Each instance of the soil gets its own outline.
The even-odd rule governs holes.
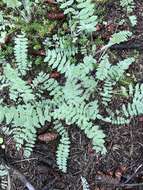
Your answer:
[[[66,174],[62,173],[57,167],[55,162],[56,158],[55,152],[58,141],[58,139],[48,143],[42,143],[41,141],[37,140],[34,151],[29,159],[23,159],[22,152],[16,153],[12,139],[6,137],[5,141],[6,147],[4,154],[8,162],[21,172],[34,187],[37,190],[82,190],[81,180],[81,176],[86,178],[90,186],[90,190],[121,190],[119,189],[127,190],[142,190],[143,188],[143,165],[143,116],[133,119],[129,126],[105,126],[104,129],[107,136],[106,141],[106,145],[108,152],[105,156],[96,154],[92,149],[92,145],[82,132],[75,127],[69,128],[70,137],[72,142],[68,167],[68,170]],[[143,4],[142,0],[137,0],[136,3],[137,6],[135,12],[138,18],[138,24],[134,31],[135,40],[139,41],[140,46],[143,46],[142,42],[143,28],[143,15],[142,17]],[[139,62],[136,66],[134,72],[138,80],[142,82],[143,79],[142,52],[140,52]],[[13,175],[11,175],[11,190],[26,190],[26,187]],[[115,25],[115,21],[114,17],[120,17],[122,13],[120,13],[112,7],[113,11],[110,11],[111,7],[107,7],[107,16]],[[125,48],[120,48],[115,50],[117,54],[126,54],[131,48],[126,46]],[[110,31],[104,31],[106,36]],[[113,103],[117,105],[117,102]]]

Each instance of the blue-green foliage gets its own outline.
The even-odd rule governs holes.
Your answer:
[[[4,73],[1,77],[1,85],[3,90],[7,89],[10,102],[11,100],[11,105],[6,105],[4,98],[1,103],[0,118],[1,123],[6,123],[7,125],[11,125],[11,131],[16,142],[16,146],[18,150],[24,145],[24,155],[29,156],[36,140],[36,129],[45,124],[45,122],[62,121],[69,125],[75,124],[84,131],[88,138],[92,140],[94,149],[98,152],[105,153],[104,140],[105,136],[99,126],[94,126],[93,121],[100,117],[98,106],[98,101],[89,101],[92,94],[94,94],[97,81],[91,76],[90,72],[93,71],[96,61],[92,56],[85,56],[82,63],[76,64],[69,64],[64,73],[66,78],[63,84],[61,85],[47,73],[41,72],[30,82],[25,80],[26,73],[22,74],[19,65],[25,63],[24,57],[27,61],[27,55],[25,56],[18,55],[18,57],[22,58],[20,61],[16,61],[16,65],[14,67],[9,63],[3,60],[2,68]],[[57,163],[60,169],[65,172],[67,165],[67,160],[69,153],[70,142],[67,131],[61,132],[60,130],[64,131],[64,125],[59,125],[56,129],[61,136],[61,139],[58,147],[57,156]],[[23,48],[22,43],[25,43],[25,41],[22,42],[23,36],[17,36]],[[30,69],[29,65],[25,64],[25,72]],[[19,51],[19,55],[28,51]],[[57,70],[60,66],[60,60],[57,66]],[[15,54],[15,59],[17,60],[17,54]],[[46,92],[48,96],[43,96]],[[57,57],[58,51],[56,55]]]
[[[23,35],[18,35],[15,39],[15,44],[14,51],[15,57],[17,64],[17,69],[20,75],[21,74],[22,76],[26,74],[26,70],[29,68],[27,67],[31,65],[30,64],[27,57],[28,45],[28,40],[25,36],[25,34],[21,34]]]
[[[54,121],[54,129],[59,133],[61,137],[60,142],[58,146],[56,155],[57,157],[57,163],[59,167],[59,169],[60,169],[64,172],[68,171],[67,170],[67,162],[69,155],[70,145],[70,141],[68,133],[65,128],[60,122],[56,121],[55,123]]]
[[[128,18],[130,22],[132,27],[134,27],[137,23],[137,18],[135,14],[134,16],[135,2],[134,0],[120,0],[120,4],[121,6],[126,12],[128,16]]]
[[[18,43],[22,48],[16,51],[15,56],[16,63],[14,67],[10,64],[3,60],[2,63],[3,74],[1,77],[1,90],[7,89],[9,94],[8,95],[12,105],[6,105],[5,100],[2,98],[0,113],[0,121],[10,125],[11,123],[11,131],[16,142],[16,146],[18,150],[24,145],[24,155],[29,156],[34,146],[36,139],[36,129],[42,126],[47,122],[52,122],[57,132],[62,136],[58,146],[57,155],[57,163],[60,169],[65,173],[67,169],[67,161],[69,153],[70,143],[68,132],[64,129],[64,125],[57,123],[61,121],[68,125],[75,125],[79,127],[91,141],[96,152],[106,153],[106,149],[104,145],[104,141],[105,135],[99,125],[95,124],[96,120],[101,120],[113,123],[113,117],[109,116],[104,118],[100,112],[100,104],[107,106],[111,100],[112,102],[113,88],[122,77],[124,73],[135,59],[129,58],[124,60],[115,65],[111,65],[107,55],[103,56],[102,60],[98,64],[95,58],[91,55],[87,55],[79,62],[75,62],[75,57],[78,51],[73,46],[73,51],[70,51],[70,42],[69,44],[69,48],[65,48],[64,43],[60,43],[60,46],[49,50],[47,47],[47,53],[45,60],[49,67],[56,68],[59,72],[64,74],[65,79],[62,85],[56,80],[50,77],[49,73],[39,72],[35,78],[34,76],[31,82],[25,80],[25,75],[30,68],[28,62],[28,58],[26,46],[24,45],[27,40],[25,36],[19,35],[16,39],[16,44],[14,48],[14,53]],[[100,80],[103,82],[102,90],[98,85]],[[95,76],[90,73],[97,71]],[[99,101],[99,93],[101,96],[102,101]],[[47,54],[50,52],[54,52],[54,54]],[[103,73],[103,69],[104,67],[104,76]]]
[[[67,14],[69,17],[70,21],[69,23],[71,28],[70,28],[73,33],[77,35],[84,32],[87,33],[91,33],[94,31],[96,31],[97,20],[97,16],[94,13],[95,9],[94,8],[94,4],[90,1],[92,0],[79,0],[73,1],[75,0],[70,0],[66,1],[66,2],[61,0],[57,0],[58,3],[60,3],[60,8],[64,10],[64,14]]]
[[[104,51],[100,59],[96,59],[92,53],[80,54],[81,47],[78,47],[77,39],[84,35],[88,38],[90,34],[96,30],[97,18],[94,12],[94,6],[90,0],[71,0],[67,1],[57,0],[64,12],[69,18],[68,22],[70,30],[70,34],[60,37],[56,36],[56,39],[52,45],[48,37],[44,42],[46,51],[46,55],[44,61],[47,66],[51,69],[57,70],[60,74],[60,79],[58,80],[51,78],[50,72],[45,72],[41,71],[33,74],[29,80],[29,76],[28,72],[32,71],[30,59],[28,55],[28,40],[25,34],[18,35],[15,39],[14,53],[14,57],[11,62],[5,61],[8,59],[0,58],[1,67],[0,86],[0,91],[5,91],[8,95],[0,99],[0,122],[6,125],[14,139],[18,150],[23,146],[25,156],[30,156],[35,143],[37,129],[49,122],[61,137],[58,146],[56,155],[57,157],[57,164],[63,172],[67,172],[67,163],[70,151],[70,139],[68,133],[68,129],[72,126],[79,127],[91,141],[93,145],[93,149],[98,153],[106,154],[105,141],[105,135],[101,128],[106,127],[107,123],[123,124],[128,123],[133,116],[143,113],[142,93],[143,89],[142,85],[138,85],[134,88],[129,85],[129,94],[132,101],[126,105],[122,105],[121,109],[114,112],[109,107],[114,97],[114,92],[118,83],[122,78],[129,67],[135,60],[132,58],[127,58],[113,65],[110,62],[108,54],[104,53],[113,45],[126,41],[132,34],[128,31],[124,31],[113,34],[107,44],[100,51]]]
[[[114,114],[112,116],[112,121],[113,123],[122,124],[128,124],[133,117],[143,114],[143,84],[136,84],[134,88],[133,87],[132,85],[129,85],[129,89],[128,92],[130,97],[132,97],[132,100],[130,101],[126,104],[122,104],[121,108],[120,110],[116,110]]]

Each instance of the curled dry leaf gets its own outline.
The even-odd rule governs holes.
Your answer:
[[[45,133],[38,136],[38,138],[39,140],[44,142],[48,142],[52,141],[56,139],[58,135],[55,133]]]
[[[116,25],[112,23],[108,25],[107,26],[107,30],[108,32],[112,32],[115,31],[116,27]]]
[[[122,176],[122,172],[119,170],[118,169],[115,173],[115,177],[119,180],[120,180]]]
[[[56,71],[53,71],[50,75],[51,78],[59,78],[60,77],[60,73]]]
[[[66,18],[65,17],[64,13],[63,12],[60,12],[56,13],[48,13],[47,15],[48,19],[53,20],[58,20]]]
[[[100,27],[103,27],[99,24],[97,24],[96,29],[96,31],[100,31],[102,28]]]
[[[127,171],[127,167],[125,166],[120,166],[115,172],[115,177],[119,179],[120,181],[121,179],[121,178],[126,171]]]
[[[127,167],[123,165],[124,166],[120,166],[120,171],[121,169],[122,173],[125,173],[126,172],[128,168]]]
[[[30,53],[35,56],[45,56],[46,54],[44,50],[40,50],[38,51],[31,51]]]

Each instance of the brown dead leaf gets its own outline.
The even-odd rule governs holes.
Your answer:
[[[45,133],[38,136],[38,138],[39,140],[44,142],[48,142],[52,141],[56,139],[58,135],[55,133]]]

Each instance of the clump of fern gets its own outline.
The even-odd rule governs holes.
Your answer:
[[[46,53],[44,60],[45,64],[50,69],[46,72],[41,71],[33,74],[29,81],[28,74],[32,70],[30,57],[28,55],[28,40],[25,33],[16,36],[14,48],[14,57],[11,62],[5,58],[0,58],[1,67],[0,86],[0,91],[7,91],[7,98],[2,97],[0,104],[0,122],[5,124],[9,129],[16,143],[17,150],[24,148],[24,156],[29,157],[34,147],[37,136],[36,135],[37,129],[45,125],[46,121],[50,123],[60,136],[60,141],[57,148],[56,158],[58,167],[65,173],[67,170],[67,163],[70,152],[70,138],[68,132],[71,126],[79,127],[91,141],[94,149],[97,153],[105,154],[107,151],[105,145],[105,135],[103,131],[104,127],[110,123],[122,124],[129,123],[132,117],[142,113],[142,86],[138,85],[134,88],[129,87],[129,92],[131,103],[122,106],[120,110],[112,111],[110,104],[114,98],[114,93],[118,84],[123,77],[125,72],[129,69],[130,65],[134,62],[134,58],[127,58],[118,62],[113,65],[110,61],[108,54],[108,50],[111,46],[127,41],[131,34],[129,31],[120,31],[112,35],[109,41],[105,46],[101,48],[102,55],[98,60],[94,55],[92,51],[81,52],[81,47],[78,46],[78,39],[85,35],[88,42],[90,41],[89,37],[96,29],[97,17],[94,13],[94,4],[89,0],[65,1],[57,0],[64,12],[69,18],[68,23],[70,27],[70,32],[64,36],[58,36],[54,45],[49,43],[49,37],[44,42]],[[50,70],[55,69],[60,73],[61,80],[57,80],[51,77]]]
[[[69,53],[69,49],[61,48],[61,43],[59,48],[54,49],[52,54],[47,54],[45,61],[53,68],[57,68],[57,70],[65,75],[65,80],[62,85],[56,80],[50,77],[49,73],[40,72],[30,83],[24,79],[26,74],[31,68],[29,66],[30,61],[28,60],[27,51],[27,38],[23,35],[19,35],[15,38],[16,44],[14,48],[16,64],[9,63],[4,59],[2,65],[3,73],[1,77],[1,90],[7,89],[9,98],[11,102],[11,105],[7,105],[5,99],[1,100],[0,121],[4,122],[8,125],[11,125],[12,134],[16,142],[16,146],[18,150],[24,145],[24,155],[29,156],[34,146],[36,139],[36,129],[42,126],[47,122],[52,122],[61,138],[57,153],[57,161],[59,168],[66,172],[68,154],[69,156],[70,141],[68,134],[63,125],[58,124],[60,120],[64,122],[68,125],[72,125],[74,124],[81,128],[87,136],[92,141],[93,147],[97,152],[106,153],[106,149],[104,145],[104,140],[105,136],[99,125],[95,125],[95,121],[100,120],[105,120],[105,119],[100,112],[100,106],[97,94],[99,80],[108,81],[114,86],[116,81],[117,83],[133,60],[132,58],[126,59],[115,66],[113,66],[104,59],[108,59],[108,56],[104,56],[98,66],[95,58],[91,55],[85,56],[81,62],[77,64],[72,61],[74,56],[77,53]],[[103,86],[103,91],[101,95],[104,99],[103,104],[106,105],[111,101],[112,95],[112,88],[108,88]],[[105,76],[101,78],[102,67],[105,67]],[[97,68],[96,76],[92,76],[91,74],[95,69],[95,65]],[[16,52],[16,47],[19,47],[18,52]],[[108,101],[106,101],[106,96],[108,97]],[[23,47],[24,51],[20,51]],[[46,92],[47,96],[43,96]],[[46,52],[49,52],[48,48]]]

